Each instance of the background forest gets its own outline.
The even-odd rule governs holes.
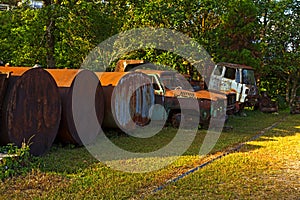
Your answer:
[[[153,0],[149,1],[131,0],[44,0],[42,9],[33,8],[33,1],[0,0],[0,4],[8,4],[11,9],[3,9],[0,13],[0,60],[15,66],[32,66],[37,63],[49,68],[79,68],[83,61],[90,51],[103,41],[116,34],[134,28],[146,27],[167,28],[181,32],[194,39],[210,54],[214,62],[230,62],[249,65],[255,68],[259,86],[278,100],[281,106],[289,105],[295,96],[300,93],[300,59],[299,55],[300,31],[300,0],[171,0]],[[176,55],[154,49],[144,49],[124,56],[124,58],[144,59],[155,63],[167,65],[185,73],[190,66],[183,59]]]

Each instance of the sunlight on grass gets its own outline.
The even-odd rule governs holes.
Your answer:
[[[233,153],[216,161],[210,165],[171,185],[163,190],[151,195],[146,199],[184,199],[188,197],[191,199],[297,199],[300,195],[300,185],[299,181],[300,173],[300,135],[299,131],[295,130],[293,124],[299,122],[299,118],[289,117],[281,124],[277,128],[268,132],[262,137],[255,141],[247,142],[240,152]]]
[[[40,158],[38,163],[32,171],[25,175],[7,179],[0,183],[1,198],[10,199],[138,199],[142,197],[146,199],[185,199],[189,198],[200,199],[231,199],[259,197],[258,191],[263,191],[266,199],[271,196],[278,199],[284,195],[295,195],[299,193],[281,182],[277,182],[278,176],[294,187],[293,177],[290,175],[300,166],[295,161],[299,160],[299,128],[297,128],[300,117],[295,115],[291,116],[277,127],[257,140],[249,142],[237,153],[231,154],[196,172],[156,194],[152,194],[153,189],[182,174],[234,146],[249,139],[265,128],[282,119],[286,112],[282,112],[278,115],[267,114],[255,111],[246,111],[248,117],[231,116],[227,125],[234,128],[223,132],[210,155],[199,156],[199,151],[206,133],[206,130],[199,130],[193,142],[187,151],[170,165],[158,170],[146,173],[130,173],[114,170],[96,159],[83,147],[65,146],[55,145],[48,154]],[[125,135],[112,136],[111,141],[127,150],[135,152],[150,152],[167,144],[174,136],[176,129],[166,128],[162,133],[148,140],[137,140]],[[120,165],[125,164],[129,166],[138,163],[142,165],[154,165],[160,158],[151,157],[149,158],[134,158],[126,160],[119,160]],[[288,165],[292,160],[294,169]]]

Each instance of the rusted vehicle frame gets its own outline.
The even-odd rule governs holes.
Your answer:
[[[290,112],[292,114],[300,114],[300,96],[296,96],[294,100],[291,105]]]
[[[181,114],[181,109],[179,104],[179,100],[183,101],[185,105],[188,105],[184,108],[189,110],[190,116],[184,118],[196,119],[201,127],[208,127],[210,122],[211,117],[219,117],[221,118],[225,116],[219,114],[226,108],[226,96],[222,93],[218,92],[214,92],[203,90],[195,92],[193,89],[187,90],[179,88],[171,89],[167,87],[163,84],[160,77],[169,74],[173,76],[180,75],[185,79],[183,76],[176,72],[172,71],[155,70],[143,69],[135,69],[135,67],[140,68],[142,64],[148,63],[142,60],[119,60],[116,67],[115,71],[130,71],[128,70],[138,71],[146,74],[152,77],[152,83],[154,83],[155,99],[155,104],[162,104],[167,114],[167,119],[173,126],[178,127],[179,124],[182,117]],[[198,108],[189,107],[189,101],[196,100],[198,105]],[[162,117],[166,117],[163,112],[161,112]],[[151,69],[153,69],[154,64],[149,63],[148,64],[152,65]],[[216,102],[223,105],[216,105],[215,106]],[[214,102],[214,106],[212,106],[212,102]],[[192,88],[190,84],[190,88]]]
[[[168,121],[176,128],[180,123],[182,110],[179,100],[185,105],[183,109],[188,110],[189,116],[185,116],[184,115],[185,119],[190,119],[190,122],[197,120],[200,126],[207,128],[210,122],[210,118],[214,115],[214,117],[218,117],[220,109],[225,109],[224,101],[225,103],[226,99],[225,95],[213,93],[205,90],[196,92],[178,88],[173,89],[169,88],[160,81],[158,81],[159,85],[161,85],[161,89],[155,91],[156,99],[162,99],[155,103],[159,103],[163,105],[168,115]],[[175,76],[180,75],[179,73],[172,71],[150,70],[136,70],[146,74],[150,76],[156,77],[161,80],[163,76]],[[214,106],[212,106],[212,101],[216,102],[218,101],[222,101],[222,106],[217,108]],[[193,107],[189,107],[189,105],[194,105],[193,103],[189,103],[189,101],[195,101],[195,99],[198,103],[198,108]]]

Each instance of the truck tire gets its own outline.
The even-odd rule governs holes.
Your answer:
[[[174,113],[171,118],[171,121],[172,127],[177,128],[179,128],[181,121],[181,113]]]

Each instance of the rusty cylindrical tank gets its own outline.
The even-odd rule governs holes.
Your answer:
[[[93,72],[88,70],[68,69],[46,69],[53,77],[58,85],[62,103],[62,117],[60,126],[57,137],[57,140],[61,142],[79,145],[86,144],[93,142],[99,133],[98,131],[88,131],[92,129],[95,130],[95,128],[91,128],[91,126],[95,126],[101,127],[104,115],[104,100],[102,87],[100,82]],[[93,115],[94,112],[96,116]]]
[[[58,89],[55,82],[50,74],[41,68],[7,67],[0,67],[0,72],[11,74],[6,78],[7,86],[5,96],[1,109],[1,127],[0,138],[1,144],[13,143],[20,147],[24,141],[25,142],[30,144],[30,152],[34,155],[41,155],[48,151],[52,145],[55,139],[59,125],[61,113],[61,104]]]
[[[134,130],[138,126],[143,126],[147,125],[150,121],[149,114],[150,109],[154,104],[154,91],[149,77],[141,72],[96,72],[96,74],[100,80],[103,88],[105,100],[105,115],[103,123],[103,128],[118,128],[126,132],[128,130]]]

